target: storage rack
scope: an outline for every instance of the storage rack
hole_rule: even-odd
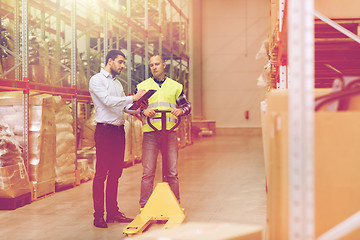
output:
[[[315,28],[314,32],[315,42],[315,88],[331,88],[335,78],[339,77],[339,72],[344,76],[360,76],[360,71],[359,67],[360,60],[359,56],[360,50],[359,40],[360,28],[360,18],[341,18],[329,19],[321,13],[314,11],[315,23]],[[287,4],[287,0],[276,0],[277,8],[279,19],[277,23],[273,23],[273,27],[269,43],[271,68],[271,72],[269,85],[273,88],[288,88],[287,73],[288,57]]]
[[[106,53],[109,49],[123,49],[127,57],[127,72],[123,72],[118,79],[123,83],[126,94],[130,94],[134,91],[136,84],[149,76],[148,59],[151,54],[161,54],[166,59],[168,76],[184,84],[185,94],[188,94],[189,52],[189,19],[187,15],[189,3],[185,0],[180,0],[176,3],[172,0],[94,0],[90,1],[70,0],[18,0],[6,1],[0,0],[1,18],[9,20],[12,26],[14,47],[0,45],[2,51],[7,54],[7,66],[0,76],[0,91],[23,91],[24,107],[24,157],[25,167],[29,167],[28,157],[29,101],[29,95],[30,91],[55,95],[59,95],[73,103],[74,129],[76,132],[79,103],[86,105],[86,116],[90,117],[91,99],[88,90],[88,81],[93,74],[99,71],[103,64]],[[34,46],[34,39],[39,41]],[[188,137],[192,134],[187,132]],[[45,51],[50,49],[52,43],[51,51]]]
[[[288,138],[289,152],[288,156],[289,197],[288,208],[289,239],[315,239],[315,200],[314,191],[315,187],[314,154],[314,88],[328,88],[332,86],[333,80],[340,75],[345,76],[359,76],[360,72],[358,67],[360,46],[359,27],[359,18],[330,19],[315,10],[313,0],[300,1],[286,0],[276,0],[277,7],[276,12],[279,16],[277,24],[273,26],[273,30],[270,39],[271,80],[270,84],[272,88],[289,88],[289,103],[288,107],[289,117],[288,122],[289,133]],[[357,212],[321,235],[316,239],[341,239],[359,228],[360,212]],[[320,67],[325,64],[334,65],[333,69]],[[288,67],[291,74],[286,73]],[[341,71],[335,73],[334,69]]]

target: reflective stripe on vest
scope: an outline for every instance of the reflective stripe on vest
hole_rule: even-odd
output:
[[[156,103],[152,103],[148,105],[148,108],[155,108],[159,106],[174,108],[176,108],[176,105],[174,104],[169,103],[165,102],[154,102]]]
[[[175,123],[178,121],[174,118],[166,117],[166,121],[168,122]],[[153,123],[162,121],[160,120],[162,119],[158,119],[150,118],[150,122]],[[147,118],[144,118],[142,122],[143,122],[144,125],[147,124]]]

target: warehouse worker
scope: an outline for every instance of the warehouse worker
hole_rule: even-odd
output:
[[[137,89],[143,89],[148,90],[153,89],[157,90],[153,96],[148,99],[148,108],[140,112],[144,116],[143,127],[142,163],[143,169],[143,173],[142,177],[140,199],[139,204],[142,209],[148,200],[153,190],[154,180],[158,153],[160,149],[164,161],[167,163],[165,178],[178,201],[180,202],[179,186],[179,182],[177,169],[178,151],[177,135],[175,131],[170,131],[166,131],[167,139],[166,143],[162,142],[163,134],[159,131],[154,131],[146,121],[146,117],[153,117],[161,114],[155,112],[156,109],[161,110],[171,110],[171,114],[167,113],[167,130],[169,130],[175,123],[175,117],[189,114],[191,110],[191,106],[184,95],[183,86],[179,83],[169,78],[165,74],[165,69],[166,65],[161,56],[155,55],[150,58],[149,65],[153,77],[145,80],[137,85]],[[151,119],[152,124],[158,129],[161,130],[161,122],[157,119]]]
[[[123,111],[136,114],[136,112],[127,109],[146,92],[140,89],[134,96],[125,96],[121,83],[115,78],[123,69],[125,65],[125,56],[120,50],[110,50],[106,57],[106,67],[90,78],[89,89],[95,109],[97,123],[94,136],[95,140],[96,154],[96,161],[95,174],[93,182],[94,226],[101,228],[107,228],[107,223],[118,222],[131,222],[133,219],[126,217],[123,213],[119,211],[117,200],[118,180],[122,174],[124,160],[125,140],[124,121]],[[106,223],[104,220],[104,183],[106,179]]]

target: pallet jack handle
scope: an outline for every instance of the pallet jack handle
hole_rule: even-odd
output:
[[[157,117],[151,118],[153,119],[161,119],[161,130],[159,130],[154,126],[152,124],[150,120],[151,119],[150,117],[147,117],[147,122],[152,129],[154,129],[154,131],[166,131],[166,114],[172,112],[169,110],[155,110],[156,113],[161,113],[161,117]],[[177,116],[177,121],[175,125],[168,131],[170,131],[174,130],[177,126],[178,127],[181,121],[179,116],[178,118]]]

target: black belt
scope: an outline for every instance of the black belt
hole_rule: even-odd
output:
[[[114,128],[118,128],[119,129],[124,128],[124,125],[116,125],[105,123],[97,123],[97,125],[109,127]]]

